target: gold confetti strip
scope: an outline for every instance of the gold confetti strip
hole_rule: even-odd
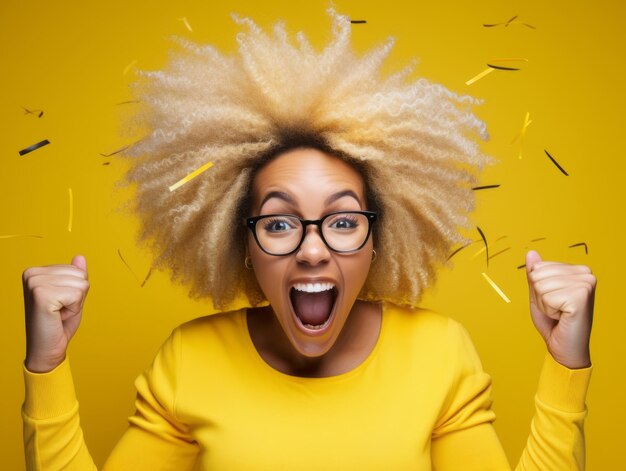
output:
[[[509,298],[506,295],[490,277],[484,272],[481,273],[484,278],[491,286],[501,297],[506,303],[510,303],[511,302]]]
[[[487,69],[483,70],[483,71],[472,78],[465,82],[466,85],[471,85],[477,81],[481,79],[495,70],[494,68],[488,67]]]
[[[0,235],[0,239],[20,238],[21,237],[32,238],[43,239],[43,236],[36,235],[20,234],[12,234],[8,235]]]
[[[69,207],[68,228],[68,232],[72,232],[73,218],[73,192],[72,188],[68,188],[69,198]]]
[[[520,142],[520,147],[518,155],[518,159],[522,159],[522,146],[526,131],[528,127],[532,122],[529,112],[527,112],[522,127],[516,136],[512,141],[511,144],[514,144],[519,138]]]
[[[545,237],[539,237],[541,238],[536,238],[529,241],[531,242],[535,242],[542,241],[548,239]]]
[[[105,157],[109,157],[117,154],[121,152],[122,152],[130,147],[130,145],[126,145],[108,154],[99,153],[100,156]]]
[[[183,22],[186,28],[191,32],[193,32],[193,31],[186,17],[181,17],[183,18],[178,18],[178,20]]]
[[[581,243],[576,243],[569,246],[567,247],[569,248],[573,248],[581,246],[583,246],[585,250],[585,254],[588,255],[588,247],[586,243],[584,242],[579,242]]]
[[[483,24],[484,27],[493,27],[502,26],[507,27],[510,25],[515,24],[519,24],[527,27],[533,29],[537,29],[534,26],[524,22],[516,21],[515,21],[518,17],[519,16],[515,15],[506,22],[502,23],[488,24]]]
[[[204,165],[169,187],[169,191],[171,192],[175,190],[188,182],[199,175],[213,166],[213,162],[209,162]]]
[[[126,101],[120,102],[115,105],[119,105],[130,104],[136,103],[138,103],[141,101],[139,100],[128,100]]]
[[[25,112],[24,114],[27,115],[35,115],[39,118],[41,118],[43,116],[44,112],[43,110],[38,110],[40,109],[34,110],[30,110],[24,107],[21,108],[23,108]]]
[[[132,61],[123,69],[123,75],[126,75],[130,70],[138,61],[136,59]]]

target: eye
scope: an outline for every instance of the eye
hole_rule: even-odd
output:
[[[265,231],[272,233],[283,233],[291,230],[296,229],[295,223],[291,218],[281,217],[270,217],[262,221],[262,226]]]
[[[342,214],[344,215],[339,215],[333,219],[328,225],[329,228],[340,230],[349,230],[358,227],[359,223],[358,219],[356,215],[346,214]]]

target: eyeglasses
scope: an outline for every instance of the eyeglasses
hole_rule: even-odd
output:
[[[317,225],[321,239],[330,250],[340,253],[349,253],[357,251],[363,247],[367,241],[371,232],[372,224],[377,219],[377,213],[370,211],[340,211],[330,213],[317,220],[305,220],[291,214],[272,214],[246,218],[246,225],[252,232],[259,247],[267,254],[278,256],[288,255],[297,251],[305,239],[307,225]]]

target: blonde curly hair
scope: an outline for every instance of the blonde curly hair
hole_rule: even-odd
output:
[[[384,79],[379,69],[393,47],[393,39],[359,57],[350,45],[351,20],[330,9],[332,39],[322,51],[315,51],[301,32],[292,43],[282,23],[275,24],[273,35],[268,35],[250,19],[234,18],[244,29],[237,36],[239,52],[226,56],[214,48],[177,39],[180,48],[162,71],[141,71],[132,88],[140,107],[130,123],[146,135],[121,154],[131,162],[125,181],[136,186],[136,197],[132,205],[141,222],[139,242],[147,242],[155,255],[154,267],[169,269],[174,280],[191,286],[190,296],[212,298],[215,307],[222,310],[243,292],[254,307],[266,300],[253,274],[244,267],[246,230],[241,220],[248,215],[249,193],[255,173],[266,161],[293,147],[313,147],[351,162],[363,175],[368,192],[369,208],[380,212],[373,234],[377,256],[361,294],[362,299],[390,301],[397,304],[416,305],[424,288],[434,280],[436,267],[445,261],[453,244],[463,241],[458,229],[469,226],[468,216],[474,205],[472,189],[478,170],[490,160],[480,150],[475,137],[487,138],[485,126],[470,110],[477,100],[456,94],[423,78],[407,83],[413,64]],[[214,166],[172,192],[167,188],[210,161]]]

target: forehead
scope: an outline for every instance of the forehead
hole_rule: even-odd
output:
[[[355,192],[363,202],[365,198],[364,182],[360,173],[351,165],[339,158],[312,148],[297,148],[278,155],[258,171],[253,181],[252,190],[253,201],[257,201],[270,191],[286,191],[296,197],[303,196],[312,197],[349,189]]]

